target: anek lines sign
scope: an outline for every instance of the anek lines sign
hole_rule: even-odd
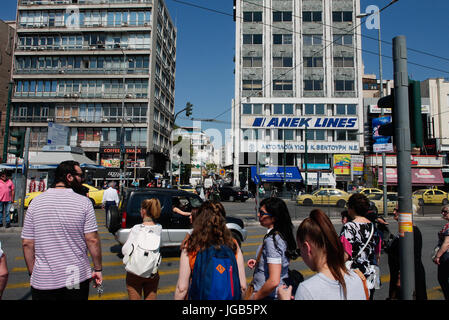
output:
[[[306,127],[312,129],[358,129],[358,117],[319,117],[313,116],[311,117],[250,117],[242,118],[242,127],[271,128],[304,128]]]

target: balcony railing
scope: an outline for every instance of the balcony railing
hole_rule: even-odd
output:
[[[41,123],[51,122],[56,121],[56,122],[73,123],[92,123],[99,124],[101,123],[106,125],[109,124],[116,124],[121,123],[122,117],[110,117],[79,117],[45,116],[12,116],[12,121],[15,122]],[[127,117],[128,121],[132,121],[133,124],[140,123],[146,123],[148,117]]]
[[[78,0],[78,4],[82,5],[87,4],[126,4],[153,3],[153,0]],[[20,0],[20,5],[62,5],[66,4],[73,5],[73,0]]]

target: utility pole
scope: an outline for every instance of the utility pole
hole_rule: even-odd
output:
[[[11,81],[9,84],[8,92],[8,96],[6,112],[5,128],[4,137],[3,155],[2,158],[3,163],[7,163],[7,154],[9,134],[10,122],[11,99],[14,85]]]
[[[401,286],[400,286],[402,300],[413,300],[413,294],[415,286],[413,227],[412,193],[411,170],[411,147],[410,130],[409,107],[408,86],[407,53],[406,40],[405,36],[398,36],[393,39],[394,88],[394,107],[392,111],[395,112],[394,120],[395,136],[397,148],[398,186],[399,222],[399,236]]]
[[[28,173],[29,160],[28,159],[29,151],[30,137],[31,129],[32,128],[28,127],[25,134],[24,149],[23,157],[22,172],[23,188],[21,188],[19,196],[20,202],[19,201],[18,219],[18,223],[20,227],[23,227],[24,217],[24,202],[26,194],[26,189]],[[9,214],[9,211],[8,213],[5,214]]]

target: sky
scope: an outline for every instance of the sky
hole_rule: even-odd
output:
[[[231,127],[231,104],[234,97],[234,77],[235,23],[232,18],[233,8],[233,0],[165,0],[170,14],[178,30],[175,99],[175,112],[181,111],[188,101],[193,104],[193,117],[206,119],[215,118],[221,114],[217,119],[224,123],[201,122],[201,129],[216,128],[222,132],[223,140],[214,142],[220,146],[224,142],[224,132]],[[392,39],[399,35],[405,35],[407,43],[409,64],[408,68],[409,76],[416,80],[441,77],[449,78],[449,0],[400,0],[381,12],[382,66],[384,79],[393,79]],[[362,56],[366,74],[379,74],[377,30],[369,30],[362,24]],[[15,20],[17,0],[1,0],[0,20]],[[388,4],[391,0],[361,0],[361,12],[365,12],[367,6],[375,5],[381,8]],[[184,119],[186,115],[180,114],[177,119],[177,125],[192,126],[192,121]],[[410,50],[410,49],[423,51],[446,59],[437,58]],[[212,9],[207,10],[198,7]],[[217,13],[212,10],[225,13]],[[414,64],[426,66],[422,67]]]

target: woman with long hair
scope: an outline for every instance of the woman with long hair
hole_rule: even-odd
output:
[[[199,253],[205,251],[212,246],[215,247],[225,246],[231,249],[234,254],[237,263],[240,286],[242,293],[246,290],[246,279],[244,265],[243,255],[236,241],[233,239],[231,231],[226,226],[226,222],[219,207],[206,200],[200,207],[198,213],[193,221],[193,229],[191,235],[186,238],[181,248],[181,252],[179,274],[175,292],[175,300],[184,300],[187,296],[191,280],[191,276],[194,270],[196,258]]]
[[[366,300],[368,292],[364,290],[362,278],[352,270],[346,270],[343,245],[340,241],[335,229],[328,217],[322,210],[316,209],[311,212],[308,218],[303,221],[298,228],[296,237],[298,246],[300,250],[302,259],[311,270],[318,273],[300,284],[296,292],[295,300]],[[289,300],[291,296],[292,287],[286,288],[284,285],[284,289],[279,288],[279,296],[284,300]]]
[[[255,300],[268,299],[272,300],[277,298],[277,289],[288,277],[288,269],[291,259],[295,259],[299,256],[296,250],[296,243],[293,233],[293,226],[288,209],[284,201],[278,198],[267,198],[260,202],[260,208],[258,214],[260,224],[268,230],[263,240],[263,244],[258,249],[258,263],[256,259],[250,259],[247,264],[250,269],[254,269],[254,276],[253,280],[254,292],[250,299]]]

